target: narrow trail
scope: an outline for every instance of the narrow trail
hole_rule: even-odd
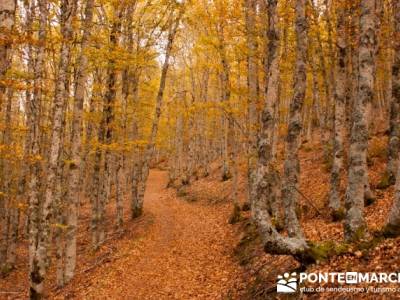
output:
[[[88,274],[85,285],[79,284],[70,295],[74,298],[81,299],[105,298],[118,299],[225,299],[230,297],[230,291],[240,277],[240,268],[231,256],[235,239],[233,230],[227,223],[227,216],[220,211],[220,206],[211,206],[195,202],[190,202],[177,198],[174,191],[165,189],[167,178],[166,172],[155,170],[151,170],[145,197],[144,218],[147,222],[147,228],[132,239],[125,239],[116,243],[116,250],[113,256],[118,258],[100,266]]]

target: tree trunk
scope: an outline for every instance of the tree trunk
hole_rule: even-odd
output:
[[[88,59],[85,52],[89,45],[89,40],[90,32],[92,27],[93,9],[94,0],[87,0],[85,10],[85,18],[82,25],[83,31],[80,53],[76,64],[77,66],[75,87],[74,94],[74,101],[71,138],[71,161],[69,165],[68,184],[68,207],[66,215],[67,217],[66,247],[65,252],[65,268],[64,283],[68,283],[74,275],[76,264],[76,240],[78,221],[78,216],[80,187],[82,154],[82,143],[81,139],[82,133],[82,122],[83,106],[85,95],[85,90],[87,78],[87,73]]]
[[[3,0],[0,4],[0,39],[3,41],[0,45],[0,78],[4,79],[3,78],[10,67],[11,59],[11,49],[12,43],[11,36],[14,25],[15,12],[16,8],[16,0]],[[4,92],[6,87],[4,83],[0,80],[0,107],[2,107]]]
[[[296,232],[297,228],[293,231],[298,237],[285,237],[279,234],[273,223],[269,210],[268,205],[271,201],[270,197],[275,193],[273,189],[276,188],[277,182],[276,178],[277,174],[273,161],[270,139],[274,125],[272,101],[269,97],[277,97],[276,93],[272,92],[277,89],[277,82],[272,79],[279,76],[275,73],[279,73],[278,62],[279,57],[277,52],[279,44],[278,17],[276,0],[268,0],[269,22],[269,56],[267,66],[269,71],[268,82],[268,90],[264,105],[261,121],[261,126],[257,143],[258,153],[258,159],[256,171],[254,173],[254,179],[253,200],[251,204],[252,216],[258,226],[264,246],[265,251],[272,254],[279,254],[292,255],[297,259],[305,263],[309,262],[314,260],[310,254],[311,250],[309,246],[302,236]],[[296,3],[296,19],[298,39],[303,39],[298,44],[299,49],[298,54],[296,68],[296,79],[295,86],[300,93],[296,92],[297,97],[294,99],[291,112],[291,128],[290,132],[295,141],[287,140],[293,144],[287,147],[292,150],[290,158],[296,162],[297,149],[293,143],[299,139],[300,130],[299,121],[294,118],[296,116],[300,119],[300,113],[295,109],[300,109],[303,100],[305,89],[305,59],[307,42],[306,38],[305,7],[305,0],[298,0]],[[297,179],[298,173],[298,169],[288,168],[286,163],[285,172],[292,172],[295,174],[289,177]],[[295,221],[297,221],[296,215],[294,214]],[[295,223],[291,219],[291,224]],[[289,196],[288,192],[285,196]]]
[[[252,189],[251,174],[254,170],[256,164],[257,148],[256,150],[257,134],[256,136],[258,120],[257,112],[258,92],[258,74],[257,51],[257,40],[255,24],[256,12],[257,12],[256,5],[256,0],[245,0],[246,24],[247,49],[248,53],[247,58],[247,67],[248,107],[248,136],[249,140],[248,147],[248,179],[249,201],[251,201],[250,192]]]
[[[115,156],[108,147],[113,142],[113,131],[112,127],[114,120],[114,107],[116,99],[117,81],[117,71],[115,65],[116,63],[112,51],[115,51],[118,46],[118,37],[121,27],[122,9],[121,4],[116,3],[117,7],[114,8],[114,20],[110,34],[110,58],[108,62],[107,76],[105,100],[103,108],[102,119],[100,127],[98,140],[100,144],[106,145],[106,149],[104,151],[104,165],[101,178],[98,173],[94,175],[101,181],[100,186],[95,186],[101,190],[97,194],[97,198],[93,204],[94,205],[94,209],[92,217],[92,225],[93,235],[92,240],[94,249],[96,249],[103,243],[105,236],[105,207],[108,201],[109,193],[111,187],[113,168],[115,164]],[[96,159],[96,164],[101,163],[101,150],[97,148]],[[101,172],[99,166],[96,166],[96,172]]]
[[[400,1],[398,0],[393,1],[394,23],[394,32],[395,36],[394,41],[394,62],[392,68],[392,105],[391,109],[397,111],[391,113],[391,118],[395,112],[397,116],[397,124],[391,123],[391,129],[399,130],[399,119],[400,93],[400,38]],[[391,236],[398,236],[400,233],[400,164],[396,161],[395,163],[396,157],[388,157],[393,160],[393,167],[397,163],[397,169],[395,191],[395,197],[393,205],[390,212],[388,221],[384,230],[385,234]],[[399,136],[397,136],[391,131],[391,141],[397,138],[391,146],[397,151],[397,156],[399,151],[398,146],[399,140]],[[398,130],[397,134],[399,134]]]
[[[53,205],[57,193],[55,189],[58,178],[61,174],[59,167],[60,156],[62,147],[63,118],[65,107],[65,101],[67,101],[65,93],[65,83],[68,79],[68,70],[72,38],[73,34],[72,27],[72,19],[74,18],[76,9],[77,2],[63,1],[61,5],[61,16],[60,25],[63,38],[60,53],[59,69],[56,81],[56,87],[54,99],[54,107],[53,111],[54,117],[51,138],[51,144],[47,172],[44,202],[41,210],[40,227],[38,242],[35,252],[35,259],[37,260],[38,272],[41,278],[36,282],[38,287],[42,287],[45,279],[47,264],[47,253],[50,241],[50,223],[53,217]],[[40,289],[34,291],[39,295],[41,295]]]
[[[322,43],[321,33],[319,28],[317,28],[316,36],[317,40],[317,45],[316,50],[319,58],[320,64],[320,68],[322,75],[323,81],[322,81],[324,89],[325,95],[325,112],[321,120],[322,121],[320,125],[322,133],[321,136],[322,143],[324,147],[324,156],[325,160],[330,160],[331,156],[330,148],[331,142],[330,137],[331,133],[330,122],[331,109],[332,105],[333,83],[330,79],[330,74],[328,74],[328,66],[324,52],[324,49]],[[313,4],[313,14],[314,22],[318,22],[319,12]]]
[[[353,115],[353,123],[351,133],[349,160],[350,160],[348,180],[349,181],[346,196],[346,205],[347,209],[345,224],[344,224],[346,240],[360,240],[365,234],[367,229],[363,214],[364,202],[364,196],[367,189],[368,172],[367,167],[368,126],[368,108],[371,104],[373,98],[374,76],[374,56],[376,39],[375,38],[375,17],[374,12],[375,4],[375,0],[361,0],[360,35],[359,54],[358,97],[354,100]]]
[[[384,235],[388,237],[395,237],[400,235],[400,168],[399,166],[396,178],[395,190],[394,201],[390,211],[387,223],[384,228],[383,231]]]
[[[11,52],[12,42],[11,35],[14,27],[16,4],[16,0],[6,0],[0,2],[0,84],[0,112],[1,112],[6,92],[6,74],[11,66]],[[0,268],[4,267],[7,259],[7,254],[8,236],[7,231],[9,220],[9,209],[7,208],[8,196],[6,196],[9,174],[8,162],[7,162],[1,157],[0,162],[1,175],[0,173],[1,188],[3,192],[0,192],[0,228],[1,232],[0,249]],[[7,99],[10,104],[7,104],[6,115],[6,127],[5,131],[10,131],[9,123],[7,123],[7,119],[11,112],[8,108],[11,103],[11,99]],[[3,144],[9,145],[10,141],[6,136],[10,135],[4,132],[2,138]]]
[[[45,274],[43,274],[43,266],[39,266],[44,262],[40,262],[37,253],[39,238],[41,207],[40,190],[39,192],[40,182],[41,158],[39,144],[41,136],[39,127],[40,121],[40,108],[43,94],[42,87],[42,81],[44,73],[45,45],[46,45],[47,29],[46,30],[48,12],[47,1],[39,1],[40,15],[38,37],[39,42],[36,55],[36,59],[34,69],[34,83],[33,96],[28,100],[29,112],[30,113],[29,120],[30,128],[31,148],[29,152],[30,156],[33,160],[30,166],[29,193],[29,252],[30,286],[30,299],[41,299],[43,296],[43,282]]]
[[[340,191],[341,176],[343,169],[344,141],[345,133],[345,126],[346,118],[345,114],[346,110],[346,92],[347,76],[346,59],[347,55],[346,32],[346,1],[339,1],[337,4],[337,52],[336,71],[335,100],[334,123],[334,137],[333,160],[330,183],[331,183],[329,198],[329,206],[332,211],[332,215],[334,219],[340,219],[344,213],[341,202]]]
[[[297,56],[294,77],[294,83],[293,87],[294,93],[292,101],[290,105],[288,133],[286,139],[286,149],[284,167],[284,180],[282,192],[282,196],[285,209],[285,221],[289,236],[294,237],[302,238],[303,234],[296,214],[296,209],[298,194],[299,177],[300,167],[298,153],[300,142],[300,137],[302,125],[301,114],[305,96],[306,88],[306,67],[307,45],[307,23],[305,13],[305,0],[298,0],[296,3],[296,28]]]
[[[397,170],[399,165],[400,154],[400,44],[399,40],[400,24],[400,6],[399,1],[395,0],[393,4],[394,20],[394,61],[392,67],[392,96],[390,108],[390,125],[389,134],[388,157],[388,162],[385,177],[382,181],[386,181],[384,186],[394,184]]]

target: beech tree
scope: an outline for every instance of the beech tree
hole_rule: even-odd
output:
[[[45,274],[45,263],[46,253],[39,253],[38,248],[40,236],[40,223],[41,207],[39,191],[41,165],[40,162],[41,158],[39,145],[40,141],[39,120],[39,116],[43,93],[41,79],[43,78],[45,50],[47,31],[46,27],[47,23],[48,9],[46,1],[41,1],[39,7],[40,16],[38,36],[39,44],[36,50],[36,59],[34,63],[34,91],[31,99],[27,99],[28,103],[30,119],[29,121],[30,127],[30,131],[31,147],[29,153],[33,160],[30,169],[29,196],[29,252],[30,280],[31,284],[30,291],[30,297],[33,299],[40,299],[44,291],[43,281]],[[39,251],[46,251],[45,244]]]
[[[269,135],[273,128],[273,116],[269,102],[274,100],[267,97],[274,97],[277,93],[272,93],[270,88],[276,88],[276,84],[273,80],[277,75],[278,69],[277,65],[278,57],[275,52],[279,35],[276,31],[278,17],[276,9],[277,1],[268,1],[269,23],[269,57],[270,75],[268,81],[268,91],[263,113],[261,130],[258,142],[258,163],[254,181],[256,195],[252,204],[252,213],[258,225],[266,252],[274,254],[289,254],[303,261],[313,261],[311,249],[305,240],[298,222],[295,210],[299,172],[298,151],[301,126],[300,110],[303,104],[306,85],[306,57],[307,39],[306,5],[306,1],[298,0],[296,4],[296,18],[297,50],[296,67],[294,75],[294,94],[289,116],[289,129],[286,141],[288,152],[285,159],[285,185],[282,196],[285,208],[285,219],[290,237],[285,237],[277,232],[277,230],[273,225],[271,217],[265,204],[268,203],[268,198],[275,194],[272,189],[276,183],[274,177],[276,172],[273,168]]]
[[[10,114],[12,93],[7,93],[7,73],[11,65],[12,38],[11,33],[14,28],[16,4],[13,0],[9,1],[3,1],[0,5],[0,40],[2,41],[0,44],[0,113],[2,110],[3,104],[6,100],[6,122],[10,124]],[[0,205],[1,242],[0,243],[0,266],[1,268],[12,267],[14,263],[14,256],[13,251],[8,252],[9,234],[8,229],[13,217],[8,208],[11,204],[11,198],[5,194],[9,191],[9,180],[7,180],[10,171],[10,167],[4,159],[0,159],[0,165],[2,172],[0,175],[1,180]],[[6,125],[6,128],[1,132],[2,144],[7,145],[11,144],[10,135],[10,127]]]
[[[394,31],[395,37],[394,42],[394,60],[392,68],[392,98],[390,126],[390,138],[389,149],[393,147],[396,150],[396,138],[398,140],[399,136],[397,131],[398,129],[398,118],[396,122],[394,122],[396,116],[398,117],[398,107],[400,99],[400,40],[396,36],[398,36],[400,31],[400,1],[393,1],[394,23]],[[386,235],[393,236],[397,236],[400,232],[400,167],[397,162],[397,169],[395,191],[395,197],[384,232]],[[388,169],[393,168],[390,164],[396,165],[395,159],[391,154],[390,149],[389,151],[389,163]],[[398,145],[396,151],[398,152]]]
[[[367,163],[368,131],[368,110],[371,104],[373,96],[374,74],[374,55],[376,39],[375,34],[375,17],[374,12],[375,4],[375,0],[365,0],[360,3],[361,13],[359,27],[360,25],[360,32],[358,62],[359,67],[358,84],[358,92],[357,97],[354,101],[350,144],[349,159],[349,181],[346,194],[346,204],[348,208],[346,215],[345,225],[345,235],[348,240],[360,239],[364,236],[366,229],[365,221],[363,216],[364,198],[369,191]]]
[[[386,173],[382,179],[383,187],[390,185],[395,183],[397,168],[399,164],[400,134],[400,121],[399,123],[400,99],[398,89],[398,71],[399,59],[398,48],[399,46],[397,42],[398,40],[396,36],[398,32],[399,21],[398,20],[398,1],[393,2],[394,22],[394,60],[392,68],[392,96],[390,108],[389,140],[388,151],[388,160]]]
[[[339,219],[343,213],[341,201],[340,191],[341,175],[343,171],[344,143],[346,123],[345,109],[346,105],[346,93],[347,71],[347,66],[346,62],[347,50],[346,23],[347,9],[345,0],[337,3],[337,46],[336,73],[335,96],[334,128],[333,163],[331,173],[331,187],[329,203],[330,208],[333,210],[332,214],[335,219]]]
[[[83,32],[81,40],[81,47],[79,56],[77,61],[76,82],[75,82],[73,115],[71,133],[71,138],[72,142],[71,149],[71,161],[69,165],[69,179],[68,202],[69,206],[67,214],[67,222],[68,230],[66,236],[68,241],[66,247],[65,278],[65,282],[70,281],[74,275],[76,264],[77,231],[78,221],[78,214],[80,194],[80,188],[79,183],[81,179],[82,157],[82,142],[81,140],[83,124],[82,118],[85,95],[85,87],[88,76],[87,75],[88,60],[86,52],[89,45],[89,38],[92,27],[93,12],[94,0],[87,0],[85,10],[85,17],[83,26]]]

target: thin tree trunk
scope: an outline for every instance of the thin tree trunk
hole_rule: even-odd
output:
[[[321,32],[318,26],[316,33],[317,42],[317,46],[316,50],[319,58],[320,64],[320,68],[322,75],[323,81],[322,81],[324,89],[325,95],[325,112],[323,115],[323,119],[320,125],[322,130],[321,139],[324,146],[324,156],[325,160],[329,160],[331,156],[330,149],[330,144],[331,142],[330,137],[331,133],[330,122],[331,109],[332,105],[333,89],[332,87],[333,83],[330,79],[327,70],[328,70],[328,66],[324,52],[324,49],[322,43]],[[313,14],[314,22],[318,23],[318,12],[315,6],[313,4]]]
[[[39,128],[41,105],[43,92],[42,89],[42,81],[44,73],[45,45],[46,45],[47,29],[46,30],[48,12],[47,1],[39,1],[39,9],[40,13],[38,39],[39,41],[34,69],[34,82],[33,97],[29,101],[28,105],[30,114],[29,118],[31,143],[31,148],[29,152],[30,156],[34,159],[30,166],[29,195],[29,245],[30,287],[30,299],[41,299],[44,291],[43,282],[44,278],[43,269],[40,265],[41,263],[37,256],[37,251],[40,231],[40,212],[41,204],[39,191],[40,183],[40,178],[41,160],[39,144],[41,136]]]
[[[284,167],[284,182],[282,192],[282,196],[285,209],[285,221],[289,236],[294,237],[302,238],[303,234],[296,214],[296,209],[298,193],[300,165],[299,163],[298,152],[300,144],[300,137],[302,125],[301,114],[305,96],[306,88],[306,67],[307,45],[307,23],[305,13],[305,0],[298,0],[296,3],[296,28],[297,56],[294,77],[294,83],[293,87],[294,93],[290,107],[288,133],[286,139],[286,149]]]
[[[47,252],[49,248],[50,238],[50,223],[53,217],[53,203],[58,201],[55,198],[57,194],[55,189],[58,178],[61,174],[59,161],[62,148],[62,126],[66,100],[65,89],[65,84],[68,78],[68,70],[72,38],[73,34],[72,27],[72,20],[75,15],[76,7],[76,2],[63,1],[61,4],[61,18],[60,25],[63,38],[61,48],[58,75],[56,79],[56,87],[54,99],[54,108],[53,112],[54,116],[51,138],[50,154],[48,163],[44,201],[41,211],[40,222],[40,229],[37,247],[35,250],[35,260],[37,260],[38,272],[39,276],[34,278],[37,278],[36,284],[38,288],[34,291],[37,296],[42,297],[44,280],[45,280],[47,265]]]
[[[11,36],[14,25],[15,20],[16,0],[2,0],[0,3],[0,39],[3,41],[0,45],[0,78],[4,78],[8,69],[10,68],[11,60],[11,51],[12,41]],[[4,94],[6,86],[1,80],[0,82],[0,111],[2,106]]]
[[[72,125],[71,140],[71,161],[69,165],[68,184],[69,187],[68,192],[67,224],[66,240],[65,259],[65,266],[64,283],[68,283],[74,275],[76,264],[76,252],[78,217],[81,172],[82,154],[82,143],[81,139],[82,133],[82,121],[83,107],[87,77],[87,73],[88,59],[85,52],[89,45],[89,38],[92,26],[93,10],[94,0],[87,0],[85,10],[85,18],[82,25],[83,31],[80,53],[76,64],[77,66],[74,96],[74,101]]]
[[[226,104],[229,103],[230,95],[230,70],[225,51],[223,32],[218,32],[219,40],[219,48],[221,59],[222,71],[220,75],[221,81],[221,101]],[[230,179],[232,175],[231,172],[229,156],[229,144],[232,142],[228,139],[232,136],[228,134],[233,124],[225,115],[222,116],[223,134],[223,165],[222,180],[226,180]]]
[[[92,231],[93,236],[92,240],[94,249],[96,249],[103,243],[105,236],[105,206],[108,201],[109,193],[111,186],[111,178],[113,171],[113,167],[115,163],[114,155],[107,147],[104,152],[104,165],[101,180],[101,184],[97,186],[100,190],[97,194],[97,198],[93,204],[94,205],[94,209],[92,217]],[[114,106],[116,98],[117,80],[117,72],[115,66],[115,60],[112,56],[115,53],[111,53],[111,57],[108,63],[107,78],[107,90],[105,96],[105,101],[103,109],[102,119],[99,132],[99,141],[101,144],[110,145],[113,140],[113,133],[112,124],[114,120]],[[114,51],[118,45],[118,37],[121,27],[122,9],[121,4],[117,3],[115,8],[115,19],[110,34],[110,51]],[[101,150],[97,148],[95,173],[101,171],[98,165],[101,161]],[[95,176],[100,180],[100,174],[96,173]]]
[[[337,4],[337,43],[336,41],[338,55],[336,65],[335,105],[334,118],[334,137],[333,162],[331,172],[331,183],[329,199],[329,206],[332,210],[332,216],[336,219],[344,218],[344,213],[341,202],[340,191],[341,176],[343,167],[344,144],[345,132],[345,126],[346,118],[345,114],[346,110],[346,91],[347,77],[346,58],[347,54],[346,33],[346,25],[345,21],[346,17],[346,5],[345,1],[339,1]]]
[[[123,224],[123,199],[126,192],[126,187],[129,181],[124,179],[127,177],[125,176],[128,172],[127,168],[128,162],[124,151],[118,155],[118,160],[116,174],[116,227],[117,231]],[[127,109],[131,94],[132,88],[132,80],[136,81],[136,72],[134,72],[132,67],[128,66],[125,69],[122,74],[122,141],[123,145],[128,139],[127,124]],[[133,53],[133,29],[132,20],[133,14],[136,8],[137,1],[135,1],[129,5],[126,11],[126,40],[125,44],[129,53]],[[138,122],[134,118],[133,123]]]
[[[257,44],[255,28],[256,8],[256,0],[245,0],[246,20],[247,49],[248,53],[247,60],[247,67],[248,107],[248,136],[249,140],[248,147],[248,179],[249,201],[251,201],[252,179],[253,176],[251,174],[254,170],[256,164],[257,148],[256,150],[257,134],[256,136],[258,119],[257,113],[258,91],[258,75],[257,52]]]
[[[2,109],[4,99],[6,95],[6,80],[5,76],[11,65],[11,52],[12,42],[11,35],[14,27],[16,4],[16,0],[5,0],[0,2],[0,83],[0,114]],[[1,188],[3,192],[0,192],[0,228],[1,232],[0,249],[0,267],[3,267],[7,259],[8,230],[9,216],[9,210],[6,203],[10,201],[6,195],[7,193],[7,183],[9,180],[9,173],[8,163],[1,157],[0,162],[1,175],[0,173]],[[6,128],[2,136],[2,140],[5,145],[9,145],[10,143],[9,137],[10,125],[6,120]],[[6,119],[9,118],[11,111],[9,107],[11,104],[11,99],[8,99],[6,114]]]

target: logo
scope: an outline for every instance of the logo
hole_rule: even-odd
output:
[[[277,292],[280,293],[295,293],[297,290],[297,275],[295,272],[290,274],[288,273],[284,273],[284,275],[278,275],[277,280]]]
[[[345,280],[347,284],[357,284],[358,282],[358,273],[356,272],[346,272],[345,277],[346,279]]]

